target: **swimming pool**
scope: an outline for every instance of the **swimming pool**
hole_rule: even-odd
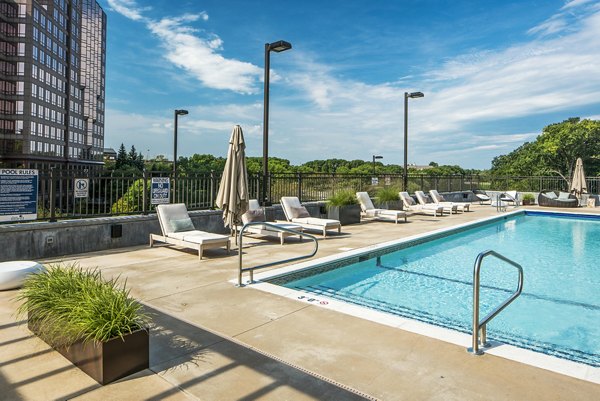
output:
[[[465,333],[471,333],[473,263],[478,254],[488,249],[493,249],[523,266],[525,279],[523,294],[488,325],[488,339],[600,368],[600,286],[600,218],[591,216],[534,212],[527,211],[460,229],[393,245],[267,280],[273,284],[399,316],[405,317]],[[492,258],[484,260],[481,276],[481,317],[499,304],[514,290],[518,276],[514,268]]]

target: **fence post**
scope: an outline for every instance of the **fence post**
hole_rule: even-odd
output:
[[[49,195],[50,217],[50,222],[56,222],[55,207],[55,192],[54,171],[54,167],[50,167],[50,188]]]
[[[145,166],[142,172],[143,173],[142,177],[143,181],[142,186],[142,214],[147,216],[148,212],[146,204],[147,206],[147,189],[148,191],[147,185],[147,181],[148,175]]]
[[[298,192],[298,198],[301,202],[302,200],[302,173],[300,172],[297,173]]]
[[[209,209],[214,209],[215,205],[215,179],[214,170],[211,170],[210,175],[210,205]]]

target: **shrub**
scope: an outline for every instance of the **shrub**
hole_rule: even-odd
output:
[[[529,193],[524,193],[521,200],[531,202],[535,200],[535,199],[534,195]]]
[[[104,342],[115,337],[120,337],[147,326],[150,318],[142,312],[142,305],[130,296],[125,283],[121,286],[117,283],[117,279],[103,280],[98,270],[84,270],[76,264],[66,265],[57,264],[48,266],[47,271],[28,276],[17,298],[22,303],[18,310],[19,315],[28,314],[30,323],[34,325],[39,336],[53,347],[67,346],[81,340],[85,342],[94,340]]]
[[[328,199],[328,206],[338,206],[351,205],[358,204],[358,200],[357,200],[355,192],[349,190],[345,190],[336,193]]]
[[[376,196],[379,202],[387,202],[398,201],[399,199],[399,195],[400,189],[396,187],[391,186],[389,187],[384,187],[378,190],[376,194]]]

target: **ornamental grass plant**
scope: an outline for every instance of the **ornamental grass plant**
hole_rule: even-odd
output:
[[[399,194],[400,190],[399,188],[390,186],[391,187],[383,187],[377,190],[376,195],[377,200],[381,203],[386,202],[400,201],[399,200]]]
[[[147,326],[150,320],[148,316],[144,314],[142,305],[130,296],[125,282],[121,285],[117,282],[118,278],[104,281],[98,269],[84,270],[76,264],[56,264],[48,266],[46,271],[28,276],[17,298],[22,303],[18,310],[19,315],[27,315],[31,326],[35,328],[36,334],[53,347],[67,346],[78,341],[88,342],[92,341],[105,342],[112,338],[121,337]]]
[[[329,198],[328,199],[328,206],[338,207],[340,206],[353,205],[358,204],[358,200],[356,196],[356,193],[351,190],[344,190],[338,192]]]

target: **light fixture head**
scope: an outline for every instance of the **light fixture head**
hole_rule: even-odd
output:
[[[421,92],[414,92],[410,93],[405,93],[407,97],[412,98],[420,98],[424,97],[424,94]]]
[[[383,159],[383,156],[377,155],[373,155],[373,158],[376,159]]]
[[[292,48],[292,45],[288,42],[282,40],[275,42],[271,43],[267,46],[269,51],[280,52],[288,50]]]
[[[175,109],[175,114],[178,115],[186,115],[190,113],[186,110],[181,109],[177,109],[176,111]]]

